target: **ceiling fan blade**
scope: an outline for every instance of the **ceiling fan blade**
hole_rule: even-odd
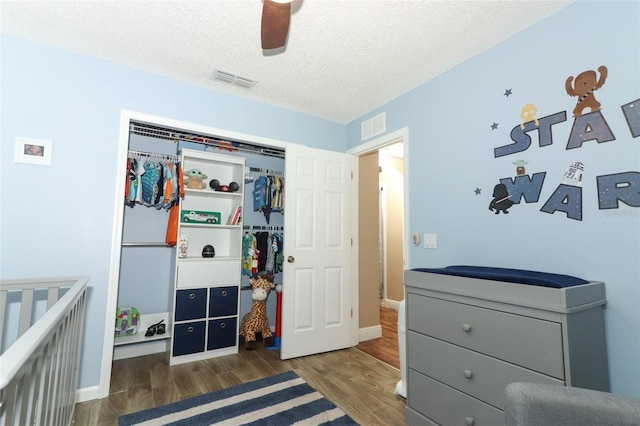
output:
[[[283,47],[286,43],[289,27],[291,12],[291,3],[277,3],[270,0],[264,0],[262,16],[261,35],[262,49],[274,49]]]

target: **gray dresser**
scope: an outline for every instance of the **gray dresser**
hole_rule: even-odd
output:
[[[606,301],[604,283],[596,282],[565,288],[553,288],[408,270],[405,274],[405,291],[407,340],[407,403],[405,415],[407,425],[444,425],[495,426],[504,424],[504,389],[511,382],[524,381],[574,386],[609,391],[609,382],[603,313]]]

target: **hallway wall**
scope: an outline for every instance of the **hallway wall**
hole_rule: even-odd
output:
[[[380,183],[384,188],[382,198],[386,204],[384,222],[386,241],[386,245],[384,253],[386,293],[386,299],[399,302],[404,299],[404,289],[403,285],[404,273],[404,232],[403,227],[404,181],[403,176],[404,170],[402,158],[381,155],[379,163],[381,167]]]

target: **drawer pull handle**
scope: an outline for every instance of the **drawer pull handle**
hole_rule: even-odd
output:
[[[466,323],[465,322],[462,326],[463,330],[466,332],[470,332],[471,330],[471,325],[470,325]]]
[[[475,422],[474,418],[472,417],[466,417],[465,420],[465,424],[468,426],[473,426]]]
[[[189,299],[193,300],[194,298],[195,300],[196,295],[194,293],[190,293],[189,295]]]
[[[220,328],[224,329],[226,327],[226,323],[222,322],[224,323],[220,323]]]
[[[194,330],[195,329],[191,326],[190,325],[187,329],[188,334],[189,333],[192,333]]]
[[[222,291],[221,294],[223,296],[227,296],[227,291]]]
[[[465,378],[470,379],[473,377],[473,372],[471,370],[465,369],[463,372]]]

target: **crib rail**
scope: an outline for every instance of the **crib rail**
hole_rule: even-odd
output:
[[[31,280],[3,280],[0,284],[0,330],[4,329],[4,317],[8,295],[13,291],[22,292],[21,299],[18,338],[0,357],[0,425],[71,425],[75,406],[85,306],[86,287],[89,276]],[[30,325],[34,307],[34,292],[45,288],[47,292],[47,311],[34,323]],[[58,299],[61,289],[68,289],[64,295]]]

